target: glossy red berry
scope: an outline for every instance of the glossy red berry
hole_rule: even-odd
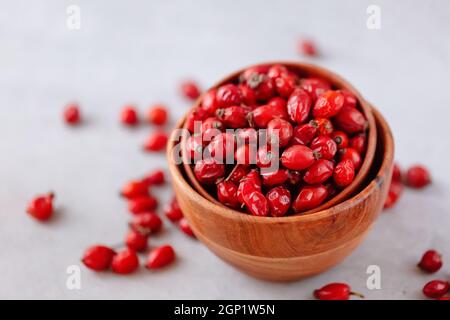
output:
[[[335,142],[331,137],[327,136],[319,136],[315,138],[314,139],[310,145],[311,150],[313,151],[316,157],[317,158],[321,158],[331,160],[333,160],[335,155],[337,151],[337,146]]]
[[[357,106],[358,101],[355,95],[351,92],[347,90],[343,89],[344,90],[339,90],[344,97],[344,106],[353,107],[351,108],[356,108]]]
[[[392,180],[389,189],[387,197],[384,204],[384,208],[387,209],[392,207],[396,204],[400,197],[403,191],[403,184],[399,181]]]
[[[218,119],[222,120],[225,126],[229,128],[233,128],[235,129],[244,127],[248,126],[247,115],[247,110],[239,106],[232,106],[222,109],[218,109],[216,112]]]
[[[262,187],[262,184],[260,176],[258,171],[256,170],[252,170],[243,178],[242,178],[238,187],[237,196],[238,201],[242,204],[243,202],[244,204],[244,197],[249,195],[254,191],[261,191]]]
[[[165,175],[163,170],[154,170],[146,176],[144,177],[142,181],[148,185],[150,186],[157,185],[164,185],[165,183]]]
[[[258,150],[257,154],[256,165],[260,168],[269,168],[278,165],[279,159],[279,155],[278,150],[276,150],[272,149],[270,145],[262,145]]]
[[[202,121],[206,120],[210,115],[207,111],[202,108],[197,108],[190,112],[186,119],[186,128],[192,133],[196,132],[199,133],[201,132]]]
[[[227,84],[218,88],[216,92],[216,100],[219,108],[224,108],[235,105],[240,105],[242,98],[241,99],[241,94],[239,89],[236,85],[232,84]]]
[[[219,160],[230,158],[230,162],[233,158],[233,154],[236,146],[235,139],[236,141],[234,134],[230,132],[223,132],[213,138],[211,142],[207,147],[208,155],[215,158]]]
[[[181,83],[181,87],[180,87],[182,95],[189,99],[193,100],[197,99],[200,95],[200,90],[196,82],[195,82],[191,80],[186,80]]]
[[[112,269],[115,273],[122,274],[129,274],[137,270],[139,266],[139,260],[135,251],[128,249],[124,249],[126,250],[121,251],[114,255],[111,265]]]
[[[130,230],[127,235],[125,241],[125,243],[129,249],[138,252],[143,251],[147,248],[148,242],[148,234],[146,234],[139,232],[135,230]]]
[[[116,254],[115,251],[108,247],[101,245],[96,245],[87,249],[82,257],[82,261],[85,266],[95,271],[102,271],[108,269],[111,265],[112,260],[114,255]]]
[[[281,76],[275,79],[274,82],[277,93],[282,97],[287,98],[290,96],[297,86],[298,81],[297,77],[291,74]]]
[[[313,41],[306,39],[301,39],[298,45],[298,49],[300,54],[307,56],[311,56],[311,57],[319,55],[315,44]]]
[[[293,135],[293,128],[291,124],[287,121],[279,118],[277,118],[270,121],[267,126],[267,141],[269,144],[273,144],[277,143],[280,147],[284,147],[288,145]]]
[[[176,198],[174,197],[171,202],[164,207],[164,212],[166,216],[170,221],[174,222],[178,221],[183,218],[183,213],[180,207]]]
[[[401,169],[398,163],[394,163],[392,177],[392,181],[395,181],[400,182],[402,178],[402,177]]]
[[[166,148],[167,143],[168,139],[167,135],[163,132],[153,132],[147,139],[144,144],[144,149],[147,151],[151,151],[153,152],[160,151]]]
[[[147,114],[147,121],[152,124],[159,125],[164,125],[167,121],[168,115],[166,107],[163,105],[156,105],[152,107],[151,107]]]
[[[289,169],[294,170],[303,170],[308,168],[314,163],[315,159],[313,152],[310,148],[302,145],[294,145],[283,151],[281,158],[281,162],[283,166]]]
[[[149,253],[146,264],[146,268],[151,269],[156,269],[164,267],[168,265],[174,261],[175,257],[175,253],[171,245],[164,245],[154,249]]]
[[[423,292],[426,297],[436,299],[441,297],[445,295],[449,290],[449,283],[448,281],[438,280],[433,280],[429,282],[423,287]]]
[[[308,168],[304,175],[303,180],[307,183],[312,185],[325,183],[324,182],[327,180],[333,175],[334,165],[333,161],[323,159],[319,159],[312,165]]]
[[[406,184],[411,187],[416,188],[422,188],[431,183],[431,178],[428,170],[423,166],[419,165],[416,165],[409,168],[406,173]]]
[[[178,222],[180,230],[187,235],[193,238],[197,238],[196,237],[189,224],[186,218],[183,218]]]
[[[255,97],[257,101],[266,101],[272,97],[275,93],[275,87],[272,79],[267,76],[266,74],[257,72],[253,72],[247,76],[246,82],[245,82],[247,86],[253,90]]]
[[[257,154],[256,145],[250,145],[246,144],[238,147],[235,153],[235,159],[237,164],[245,165],[256,164],[257,162]]]
[[[317,134],[320,135],[328,136],[332,134],[334,130],[333,124],[332,123],[329,119],[325,118],[317,118],[315,119],[310,121],[310,125],[311,124],[317,128]]]
[[[423,255],[420,262],[419,261],[418,266],[424,271],[429,273],[433,273],[439,270],[442,266],[442,258],[440,254],[437,251],[433,250],[427,250]]]
[[[352,134],[362,132],[366,129],[368,124],[366,119],[364,115],[357,109],[352,107],[344,106],[341,110],[334,118],[334,122],[338,128],[348,134]]]
[[[347,147],[349,143],[349,139],[347,135],[347,134],[342,131],[334,131],[330,136],[335,142],[337,146],[338,149],[342,149]]]
[[[242,103],[253,108],[257,103],[255,93],[248,85],[244,83],[245,84],[240,84],[238,85],[239,91],[240,89]]]
[[[128,105],[123,108],[120,115],[120,119],[122,123],[123,124],[127,126],[133,126],[137,125],[139,121],[138,117],[137,112],[134,106]]]
[[[120,193],[123,197],[130,199],[142,196],[146,196],[149,195],[149,184],[144,181],[135,180],[131,180],[133,181],[128,182],[122,189]]]
[[[152,211],[156,208],[158,204],[157,199],[150,195],[145,195],[147,196],[141,196],[130,199],[128,203],[128,209],[131,213],[136,214],[140,214],[146,212]]]
[[[245,177],[249,172],[249,168],[246,166],[237,164],[233,169],[229,175],[227,179],[228,180],[238,185],[243,177]]]
[[[294,202],[292,208],[297,212],[302,212],[306,210],[313,209],[317,207],[326,199],[328,195],[328,191],[326,187],[322,185],[318,185],[316,186],[309,186],[303,187]]]
[[[64,110],[63,115],[65,122],[69,125],[74,125],[78,124],[81,120],[81,114],[80,109],[78,105],[74,103],[70,103],[72,104],[67,105]]]
[[[355,170],[354,163],[350,160],[343,160],[337,164],[334,170],[333,177],[335,184],[340,187],[345,187],[351,184],[353,181],[355,177]]]
[[[216,98],[216,89],[211,89],[213,90],[209,90],[203,97],[201,105],[203,110],[210,116],[211,116],[215,115],[216,111],[218,108],[218,104]]]
[[[289,179],[289,174],[288,170],[284,169],[278,169],[278,170],[266,173],[261,173],[262,182],[265,187],[271,187],[283,184],[284,183]]]
[[[194,162],[202,158],[203,154],[203,145],[204,141],[202,136],[200,135],[191,135],[186,139],[185,148],[186,155],[188,156],[190,161],[194,161]]]
[[[339,150],[339,157],[340,161],[349,160],[351,160],[353,162],[356,172],[360,168],[362,164],[362,160],[361,156],[355,149],[351,148],[346,148]]]
[[[254,190],[247,193],[244,189],[243,194],[244,203],[247,209],[252,215],[257,216],[268,216],[270,211],[269,204],[266,198],[263,193],[257,190]]]
[[[289,71],[288,70],[285,66],[280,64],[277,64],[270,67],[267,72],[267,75],[270,79],[275,80],[275,79],[289,75]]]
[[[278,100],[273,100],[273,102],[266,105],[263,105],[256,108],[249,114],[249,123],[253,126],[260,128],[266,128],[268,124],[272,119],[279,118],[286,120],[288,120],[288,116],[286,106],[286,102],[280,98],[282,100],[276,99]]]
[[[300,87],[307,91],[310,95],[314,102],[315,101],[316,101],[318,97],[319,96],[323,93],[329,90],[331,90],[331,85],[326,81],[322,79],[318,78],[305,78],[300,81]]]
[[[300,124],[304,123],[308,118],[312,104],[312,100],[308,93],[304,90],[300,88],[296,88],[290,96],[287,103],[287,110],[291,121]]]
[[[152,212],[144,212],[137,215],[135,215],[129,224],[132,229],[142,234],[146,234],[155,233],[161,229],[162,225],[162,221],[160,217],[156,213]]]
[[[217,192],[218,200],[223,204],[229,207],[234,208],[238,208],[240,205],[239,200],[238,202],[237,196],[238,186],[232,182],[230,181],[223,181],[218,184],[217,185]]]
[[[284,216],[290,208],[291,200],[291,196],[290,191],[286,188],[282,186],[278,186],[270,190],[266,195],[270,210],[270,215],[276,217]]]
[[[203,121],[201,128],[202,135],[204,140],[207,141],[211,141],[213,137],[219,134],[225,129],[225,127],[222,121],[216,117],[210,117]]]
[[[52,216],[53,212],[53,207],[54,193],[48,193],[50,194],[35,197],[28,205],[27,209],[27,213],[36,219],[42,221],[46,221]]]
[[[357,134],[357,135],[351,138],[349,142],[349,147],[353,148],[354,149],[361,155],[362,155],[365,153],[366,149],[366,135],[364,134]]]
[[[313,116],[316,118],[329,118],[335,116],[341,110],[344,105],[344,96],[338,91],[334,91],[330,90],[321,94],[317,99],[313,108]]]
[[[350,287],[346,284],[342,283],[331,283],[326,285],[321,288],[314,291],[314,295],[316,299],[323,300],[348,300],[350,297],[350,295],[356,295],[362,298],[364,297],[361,294],[352,292]]]
[[[316,135],[317,131],[317,127],[309,123],[308,123],[301,125],[294,128],[293,133],[293,137],[292,141],[296,144],[304,145],[308,145],[313,139]]]
[[[220,178],[224,176],[225,172],[225,166],[223,163],[219,163],[215,158],[208,158],[206,159],[202,159],[197,162],[194,167],[194,173],[198,181],[203,184],[213,184]]]

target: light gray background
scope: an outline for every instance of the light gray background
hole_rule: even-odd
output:
[[[0,278],[0,298],[135,298],[139,299],[214,298],[297,299],[310,298],[312,290],[328,282],[345,281],[370,299],[393,298],[420,298],[423,284],[436,276],[423,276],[414,266],[427,248],[434,247],[443,252],[447,264],[439,274],[441,278],[449,277],[450,203],[447,191],[450,183],[448,125],[450,102],[449,84],[450,44],[448,37],[450,26],[448,1],[277,1],[277,5],[254,1],[34,1],[2,0],[0,14]],[[151,128],[144,126],[137,130],[126,130],[118,124],[118,115],[123,103],[134,102],[144,111],[151,103],[164,102],[169,106],[173,120],[182,115],[190,105],[177,94],[177,85],[184,77],[195,77],[205,88],[231,71],[246,65],[269,60],[300,60],[295,47],[302,34],[315,38],[324,56],[312,61],[336,71],[351,81],[387,118],[395,134],[398,160],[405,166],[419,161],[432,169],[434,185],[421,192],[407,190],[397,207],[381,215],[366,241],[343,263],[325,274],[294,283],[281,284],[258,281],[238,272],[215,257],[202,245],[185,237],[169,224],[161,235],[150,240],[153,245],[169,242],[176,248],[179,258],[174,266],[156,273],[143,270],[124,278],[111,273],[97,274],[82,268],[82,291],[66,290],[66,266],[78,263],[84,249],[92,243],[117,243],[123,238],[129,216],[117,192],[124,182],[165,164],[164,156],[140,153],[141,144]],[[23,212],[30,197],[50,189],[56,191],[58,214],[49,224],[38,224]],[[74,130],[66,128],[61,121],[62,106],[74,99],[80,102],[86,121],[83,126]],[[72,32],[66,28],[66,7],[71,3],[81,6],[82,30]],[[374,32],[366,28],[366,7],[377,3],[382,9],[382,29]],[[380,265],[382,273],[382,290],[369,291],[365,286],[367,265]],[[164,203],[172,192],[167,188],[157,193]]]

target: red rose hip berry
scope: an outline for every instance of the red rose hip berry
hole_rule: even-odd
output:
[[[155,152],[160,151],[166,148],[167,143],[168,139],[167,135],[163,132],[153,132],[147,139],[144,144],[144,148],[146,151],[150,151]]]
[[[137,112],[134,106],[128,105],[130,106],[125,106],[122,110],[120,116],[121,123],[127,126],[133,126],[137,125],[139,121],[138,117]]]
[[[180,230],[187,235],[193,238],[197,238],[196,237],[189,224],[186,218],[182,218],[178,223]]]
[[[162,225],[162,221],[160,217],[156,213],[152,212],[143,212],[133,217],[133,218],[129,224],[132,229],[142,234],[146,234],[155,233],[161,229]]]
[[[297,212],[304,212],[302,211],[313,209],[317,207],[327,198],[328,194],[328,190],[325,186],[321,185],[315,186],[309,186],[303,187],[294,202],[292,208]]]
[[[166,107],[162,105],[155,105],[148,111],[147,116],[147,121],[152,124],[159,125],[164,125],[167,121],[168,115]]]
[[[170,264],[174,261],[175,257],[175,253],[171,245],[164,245],[151,250],[151,251],[148,256],[146,264],[146,268],[151,269],[156,269],[164,267]]]
[[[340,92],[336,91],[331,91],[331,90],[321,94],[317,99],[314,106],[313,111],[313,116],[316,118],[329,118],[335,116],[341,110],[344,105],[344,96]]]
[[[314,153],[316,157],[317,158],[321,158],[329,160],[333,160],[335,155],[337,151],[337,146],[334,140],[331,138],[327,136],[318,136],[311,142],[310,147]]]
[[[120,193],[121,195],[122,196],[128,199],[131,199],[136,197],[145,196],[149,194],[149,184],[143,181],[132,180],[123,187]]]
[[[197,162],[194,167],[194,173],[198,181],[199,181],[203,184],[213,184],[220,178],[224,176],[225,172],[225,165],[219,162],[214,158],[208,158],[206,159],[202,159]]]
[[[355,295],[363,298],[362,294],[352,292],[350,286],[346,284],[342,283],[331,283],[326,285],[321,288],[314,291],[314,295],[316,299],[323,300],[348,300],[350,297],[350,295]]]
[[[313,152],[310,148],[302,145],[294,145],[283,151],[281,158],[281,162],[283,166],[289,169],[294,170],[303,170],[308,168],[314,163],[315,159]]]
[[[420,262],[419,261],[418,266],[424,271],[429,273],[433,273],[439,270],[442,266],[442,258],[440,254],[437,251],[433,250],[427,250],[423,255]]]
[[[247,110],[239,106],[232,106],[222,109],[218,109],[216,112],[217,117],[222,120],[226,127],[231,128],[237,129],[238,128],[242,128],[248,126],[247,115]]]
[[[449,283],[448,281],[438,280],[433,280],[429,282],[423,287],[423,292],[425,296],[430,298],[437,299],[445,295],[449,290]]]
[[[217,192],[218,200],[225,205],[232,208],[238,208],[240,204],[237,198],[237,194],[238,188],[233,182],[229,181],[223,181],[218,184],[217,185]]]
[[[270,190],[266,195],[270,210],[270,215],[274,217],[278,217],[283,216],[286,214],[290,207],[291,201],[291,196],[290,191],[286,188],[282,186],[278,186]]]
[[[298,126],[293,129],[293,139],[292,139],[295,144],[306,145],[308,145],[313,139],[316,135],[317,131],[317,127],[309,123]]]
[[[347,134],[342,131],[334,131],[330,136],[335,142],[337,146],[338,149],[342,149],[347,147],[349,143],[349,139],[347,135]]]
[[[361,156],[355,149],[351,148],[346,148],[339,150],[339,157],[340,161],[348,160],[352,161],[355,167],[355,170],[359,170],[362,164],[362,160]]]
[[[279,147],[284,147],[288,145],[293,135],[293,128],[291,124],[287,121],[282,119],[277,118],[270,121],[267,126],[267,139],[268,143],[278,143]]]
[[[31,201],[28,205],[27,209],[27,213],[36,219],[42,221],[46,221],[52,216],[53,212],[53,204],[54,194],[50,193],[46,195],[38,196]]]
[[[126,237],[125,242],[126,244],[129,249],[138,252],[144,251],[147,247],[148,243],[148,234],[146,234],[139,232],[135,230],[130,230]]]
[[[365,153],[367,145],[366,144],[366,135],[364,134],[357,134],[357,135],[350,139],[349,142],[348,146],[354,149],[361,155]]]
[[[419,165],[416,165],[409,168],[406,173],[406,184],[411,187],[414,188],[422,188],[429,184],[431,181],[430,175],[428,170],[423,166]]]
[[[194,81],[190,80],[186,80],[181,83],[181,87],[180,87],[182,95],[189,99],[193,100],[197,99],[200,95],[200,90],[198,86]]]
[[[155,209],[158,205],[158,201],[154,197],[150,195],[145,195],[147,196],[141,196],[130,199],[128,203],[128,210],[132,213],[137,215],[142,213],[151,211]]]
[[[65,122],[69,125],[74,125],[78,124],[81,120],[81,114],[79,106],[76,104],[72,103],[72,104],[67,105],[64,110],[63,115]]]
[[[287,105],[287,110],[291,121],[300,124],[304,123],[308,118],[312,103],[312,99],[306,91],[300,88],[298,88],[291,94],[288,100]]]
[[[334,169],[333,178],[337,186],[341,187],[345,187],[349,185],[353,182],[355,175],[355,168],[353,162],[350,160],[345,160],[340,162],[339,162]]]
[[[320,184],[324,182],[330,178],[333,174],[334,164],[331,160],[319,159],[312,165],[308,168],[303,177],[303,181],[311,185]]]
[[[135,271],[139,266],[139,260],[137,255],[135,251],[128,249],[119,252],[113,257],[111,265],[112,269],[115,273],[122,274],[129,274]]]
[[[164,207],[164,212],[166,216],[170,221],[174,222],[178,221],[183,218],[183,213],[180,207],[176,198],[174,196],[172,200],[172,201]]]
[[[268,216],[270,210],[269,208],[269,204],[266,198],[263,193],[257,190],[255,190],[248,192],[244,189],[242,194],[244,201],[244,203],[250,213],[255,216]]]
[[[334,118],[334,122],[338,128],[348,134],[352,134],[362,132],[367,128],[367,121],[364,115],[358,110],[356,108],[345,106],[341,110]]]
[[[95,271],[102,271],[108,269],[111,265],[112,260],[114,255],[116,254],[115,251],[108,247],[101,245],[97,245],[91,247],[86,250],[83,256],[82,261],[85,266]]]
[[[224,108],[235,105],[240,105],[241,101],[241,94],[239,89],[236,85],[232,84],[227,84],[218,88],[216,92],[216,98],[217,104],[219,108]]]

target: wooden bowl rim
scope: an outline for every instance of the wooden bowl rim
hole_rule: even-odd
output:
[[[370,194],[384,182],[383,172],[389,171],[388,165],[393,162],[394,152],[394,143],[392,133],[385,119],[376,109],[372,107],[374,113],[378,123],[385,137],[383,160],[377,173],[374,179],[368,182],[366,187],[350,198],[329,208],[310,214],[304,214],[279,217],[264,217],[254,216],[223,206],[221,206],[207,199],[200,194],[184,179],[179,167],[173,160],[173,156],[172,152],[175,146],[175,132],[172,133],[167,150],[167,156],[169,163],[169,169],[173,179],[177,179],[192,197],[192,201],[201,202],[203,206],[208,207],[213,212],[225,218],[239,221],[243,223],[277,223],[282,224],[302,221],[303,222],[311,222],[323,219],[338,214],[351,208],[360,203],[370,196]],[[181,119],[176,128],[181,128],[185,118]]]
[[[367,132],[367,148],[363,162],[353,182],[342,190],[334,197],[326,201],[316,208],[293,214],[296,215],[306,215],[330,208],[343,201],[353,194],[364,181],[369,171],[372,164],[376,149],[377,129],[370,105],[353,85],[345,79],[334,72],[322,67],[310,63],[296,62],[279,61],[275,62],[265,62],[245,67],[238,70],[225,77],[202,94],[195,102],[189,110],[187,114],[199,106],[205,93],[212,89],[234,80],[246,69],[258,66],[268,66],[278,64],[284,65],[290,69],[300,69],[300,73],[305,73],[314,76],[319,76],[325,79],[335,86],[338,82],[342,88],[350,91],[355,94],[368,121],[369,125]],[[225,208],[227,208],[216,199],[198,182],[190,165],[186,154],[182,151],[183,164],[185,172],[194,188],[198,193],[212,202]],[[186,143],[186,138],[184,135],[181,140],[181,146],[183,150]],[[186,122],[182,127],[186,130]]]

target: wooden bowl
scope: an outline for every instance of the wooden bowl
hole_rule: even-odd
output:
[[[258,278],[276,281],[288,281],[320,273],[339,263],[357,247],[362,241],[382,209],[389,188],[392,172],[394,156],[394,144],[390,129],[384,119],[378,112],[374,111],[378,131],[377,156],[367,177],[365,186],[360,186],[360,191],[353,197],[328,209],[308,215],[300,215],[275,218],[269,217],[257,217],[238,212],[210,201],[197,192],[186,179],[184,167],[175,161],[176,151],[173,134],[168,146],[168,157],[173,186],[179,203],[195,234],[206,246],[218,256],[238,269]]]
[[[315,65],[303,63],[283,62],[275,62],[271,63],[257,64],[260,65],[267,65],[282,64],[303,77],[318,77],[327,80],[335,89],[345,89],[353,93],[358,99],[362,110],[368,122],[367,143],[367,149],[361,167],[352,183],[332,198],[322,204],[318,207],[304,212],[296,213],[302,215],[314,213],[331,207],[347,199],[355,193],[367,175],[373,160],[376,147],[377,133],[375,122],[370,105],[350,83],[338,75],[330,71]],[[202,196],[218,205],[225,207],[214,196],[199,183],[195,176],[187,154],[182,154],[185,172],[191,184]],[[226,77],[215,85],[213,88],[217,88],[224,84],[232,82],[237,80],[239,76],[248,67],[237,71]],[[185,135],[181,140],[181,150],[185,150],[185,146],[187,138]],[[197,108],[203,100],[201,96],[195,103],[191,109]],[[184,127],[186,130],[186,123]]]

